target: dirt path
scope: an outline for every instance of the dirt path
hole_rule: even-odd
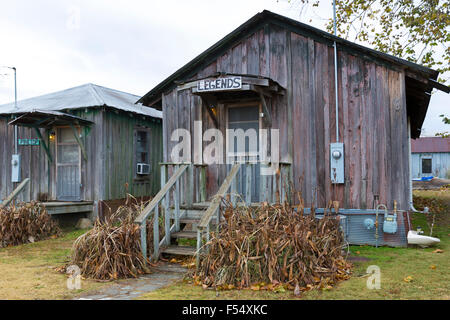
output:
[[[182,279],[187,272],[187,269],[175,264],[162,263],[157,266],[152,274],[145,275],[135,279],[120,280],[109,286],[106,286],[96,291],[85,293],[75,299],[80,300],[129,300],[137,298],[144,294],[166,286],[172,284],[174,281]]]

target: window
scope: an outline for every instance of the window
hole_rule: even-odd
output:
[[[432,174],[432,159],[430,158],[423,158],[422,161],[422,174]]]
[[[134,166],[135,170],[135,174],[136,172],[137,164],[150,164],[149,155],[149,148],[150,150],[149,141],[149,130],[147,129],[141,128],[143,129],[136,129],[135,134],[135,164]]]

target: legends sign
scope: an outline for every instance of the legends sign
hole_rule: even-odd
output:
[[[205,79],[197,81],[197,92],[223,91],[226,90],[237,90],[242,89],[242,77],[238,76],[231,77],[226,77],[214,79]]]

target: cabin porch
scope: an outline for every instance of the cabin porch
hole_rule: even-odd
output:
[[[51,215],[71,214],[82,213],[91,214],[94,209],[94,202],[92,201],[68,202],[56,201],[51,201],[47,202],[40,202],[41,205],[46,208],[47,212]]]
[[[293,197],[299,194],[293,192],[291,180],[292,174],[290,164],[280,162],[278,170],[272,175],[262,175],[258,177],[259,188],[258,201],[254,201],[255,195],[251,188],[254,184],[255,176],[251,172],[256,163],[245,162],[227,165],[227,175],[213,196],[207,198],[207,165],[187,163],[161,163],[161,189],[135,221],[141,226],[141,244],[144,256],[148,254],[146,220],[154,214],[153,238],[159,240],[154,242],[152,258],[156,261],[161,253],[177,255],[194,255],[199,259],[198,253],[204,249],[202,243],[208,242],[211,229],[220,227],[220,222],[225,219],[222,214],[221,206],[226,203],[236,206],[259,206],[263,203],[289,203],[297,210]],[[341,226],[348,244],[367,244],[377,246],[385,245],[406,247],[406,235],[410,227],[409,212],[398,210],[357,209],[333,208],[329,212],[339,218]],[[396,214],[397,231],[393,234],[383,233],[383,227],[386,216]],[[196,246],[181,246],[177,244],[178,239],[195,239]],[[325,208],[314,208],[316,217],[320,219],[325,212]],[[164,221],[164,233],[160,234],[160,220]],[[304,208],[304,214],[310,214],[313,208]],[[373,227],[367,226],[367,220],[373,221]],[[268,166],[271,164],[258,164]]]

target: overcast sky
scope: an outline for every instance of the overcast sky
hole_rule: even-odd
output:
[[[143,95],[179,68],[257,13],[265,9],[308,23],[323,29],[327,18],[332,16],[331,5],[323,2],[318,9],[300,12],[300,7],[285,0],[177,0],[151,1],[115,0],[33,1],[16,0],[0,2],[0,66],[13,66],[17,67],[18,95],[19,100],[76,86],[89,82],[139,95]],[[444,113],[449,114],[450,95],[439,92],[433,94],[424,126],[426,136],[436,132],[448,130],[438,116]],[[13,76],[11,70],[0,67],[0,104],[12,102],[14,98]]]

